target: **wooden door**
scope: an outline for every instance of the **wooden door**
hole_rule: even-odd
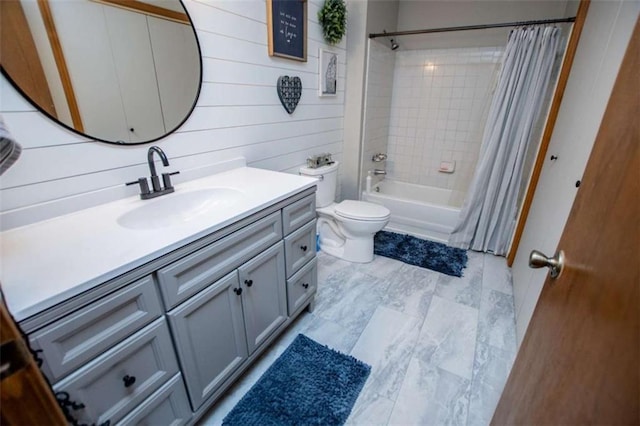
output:
[[[639,230],[640,208],[640,93],[638,73],[640,66],[640,45],[639,22],[636,26],[619,73],[579,190],[558,248],[565,251],[566,261],[565,270],[558,279],[546,281],[539,301],[492,421],[494,425],[519,424],[640,424],[640,328],[639,324],[640,308],[640,234]]]
[[[0,365],[0,424],[5,425],[66,425],[67,423],[54,395],[28,350],[16,325],[10,315],[1,297],[0,298]]]

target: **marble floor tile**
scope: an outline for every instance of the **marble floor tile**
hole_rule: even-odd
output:
[[[352,269],[345,269],[327,279],[324,283],[318,283],[318,293],[314,315],[331,320],[345,328],[348,332],[360,335],[380,302],[384,289],[389,284],[372,276]]]
[[[362,333],[351,353],[351,355],[371,366],[371,372],[362,393],[371,393],[395,400],[403,379],[423,322],[420,318],[411,316],[385,307],[379,306],[374,313],[367,326]]]
[[[369,263],[357,264],[356,267],[359,271],[366,273],[373,273],[373,275],[379,278],[384,279],[391,276],[393,274],[405,264],[397,260],[378,255],[374,255],[373,261]]]
[[[482,284],[483,289],[491,289],[508,294],[513,295],[512,279],[510,270],[506,264],[506,260],[504,257],[487,254],[484,257],[484,264]]]
[[[515,318],[513,300],[512,296],[495,290],[487,289],[483,289],[482,298],[479,311],[478,337],[478,341],[490,344],[500,349],[506,350],[511,353],[515,353],[516,347],[516,341]]]
[[[405,264],[392,275],[388,278],[389,284],[387,289],[384,293],[382,299],[382,305],[386,306],[409,315],[424,319],[425,318],[440,274],[430,270],[410,265]]]
[[[467,424],[471,426],[485,426],[489,424],[496,407],[514,361],[514,354],[494,347],[481,342],[478,342],[476,350],[476,354],[474,364],[474,369],[470,395],[468,417]]]
[[[322,252],[317,252],[318,272],[318,282],[324,282],[328,277],[342,269],[351,267],[352,264],[333,256],[327,254]]]
[[[455,277],[439,273],[439,277],[436,286],[435,294],[446,299],[475,308],[479,307],[481,296],[483,268],[484,268],[484,254],[468,251],[468,260],[466,268],[463,268],[463,277]]]
[[[388,425],[466,425],[470,386],[470,381],[413,357],[410,363],[402,386],[389,420]]]
[[[515,357],[515,330],[511,276],[503,257],[468,251],[469,261],[460,279],[378,256],[370,264],[352,264],[321,252],[318,256],[318,291],[316,297],[316,308],[313,313],[304,312],[270,347],[198,424],[217,425],[292,341],[300,333],[341,352],[350,354],[372,365],[372,372],[356,402],[346,424],[351,425],[488,425]]]
[[[339,324],[331,320],[316,316],[313,314],[308,314],[308,319],[300,329],[295,331],[297,336],[298,332],[303,334],[321,344],[329,347],[345,354],[349,354],[359,337],[361,333],[355,333],[346,329]],[[286,348],[290,343],[284,343]]]
[[[389,399],[374,393],[361,392],[346,422],[346,425],[360,425],[364,426],[375,425],[387,425],[393,409],[395,402]]]
[[[477,309],[434,296],[417,343],[414,356],[424,362],[441,368],[466,379],[471,380],[472,376],[473,364],[478,321],[478,313]]]

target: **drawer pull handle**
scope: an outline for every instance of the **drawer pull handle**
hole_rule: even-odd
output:
[[[136,377],[134,376],[125,375],[123,378],[124,385],[125,387],[129,387],[133,385],[135,383],[136,379]]]
[[[306,289],[308,289],[309,285],[308,283],[302,283],[302,286]]]
[[[251,287],[253,283],[253,282],[250,278],[249,280],[245,280],[244,282],[247,287]]]
[[[300,249],[304,252],[306,252],[308,247],[306,245],[302,245],[301,247],[300,245]]]
[[[237,295],[241,295],[242,291],[242,288],[234,288],[233,290]]]

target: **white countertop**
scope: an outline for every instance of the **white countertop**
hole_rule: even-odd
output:
[[[237,203],[206,215],[200,215],[182,224],[158,229],[131,230],[117,224],[117,218],[143,203],[151,203],[156,200],[141,201],[138,195],[1,233],[0,280],[9,310],[18,322],[113,278],[246,217],[274,203],[285,199],[316,184],[316,179],[248,167],[236,169],[176,185],[176,192],[158,198],[167,199],[177,194],[202,188],[233,188],[245,193]]]

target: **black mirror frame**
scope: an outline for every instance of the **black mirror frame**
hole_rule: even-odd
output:
[[[52,116],[29,97],[14,81],[0,62],[0,72],[20,95],[40,112],[53,122],[74,133],[83,137],[88,138],[92,141],[105,143],[113,145],[126,146],[142,145],[152,143],[164,138],[172,134],[184,124],[191,115],[197,104],[201,92],[203,79],[203,62],[202,53],[196,29],[194,25],[193,20],[190,15],[182,0],[178,0],[182,6],[191,24],[191,28],[194,34],[199,60],[199,81],[193,104],[184,117],[173,129],[158,137],[147,141],[136,142],[110,141],[98,138],[79,131],[72,127],[62,122],[57,118]]]

